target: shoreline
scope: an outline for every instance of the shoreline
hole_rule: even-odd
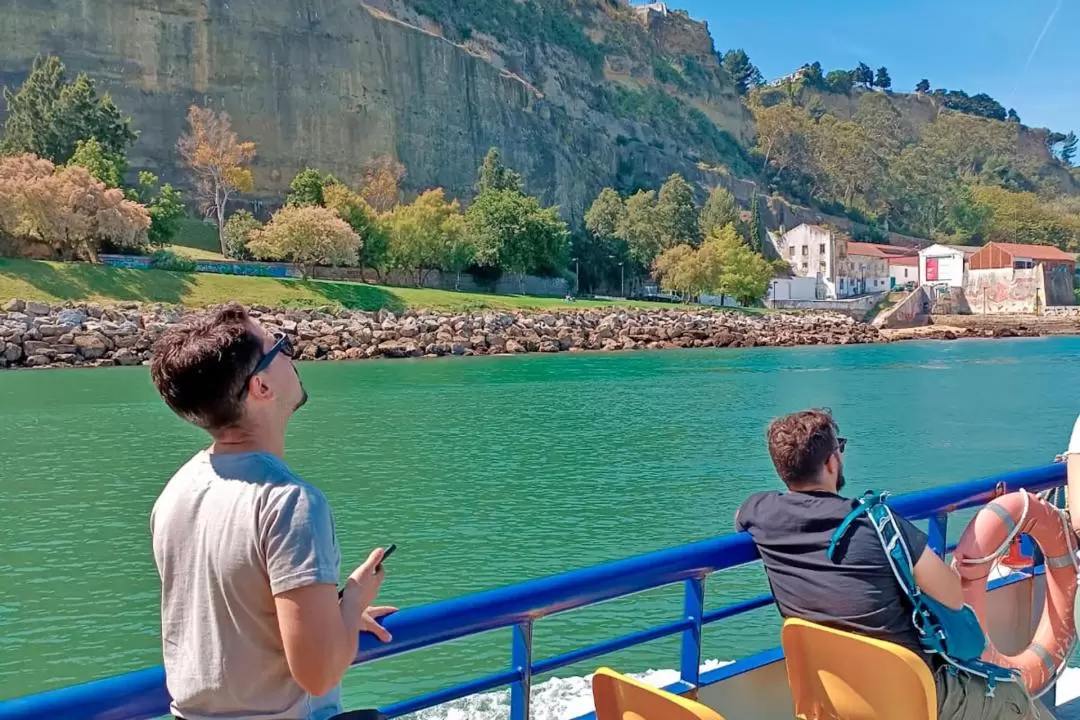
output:
[[[944,324],[897,330],[881,329],[839,313],[747,313],[718,309],[577,309],[502,311],[482,310],[458,313],[410,311],[397,314],[384,310],[369,312],[330,308],[312,309],[269,308],[255,305],[248,310],[272,331],[284,331],[295,343],[298,361],[327,361],[455,356],[459,357],[543,353],[715,348],[790,347],[816,345],[879,344],[906,340],[1021,337],[1040,336],[1037,319],[1002,324],[990,318],[963,328]],[[102,305],[69,302],[58,306],[14,299],[0,305],[0,368],[58,368],[148,365],[153,343],[168,327],[201,310],[129,303]]]

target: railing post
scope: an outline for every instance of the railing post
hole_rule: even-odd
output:
[[[930,517],[928,527],[928,543],[932,550],[940,557],[944,558],[947,545],[947,530],[948,516],[945,512]]]
[[[701,635],[704,606],[704,592],[705,580],[701,578],[694,578],[685,580],[684,599],[684,618],[689,620],[694,624],[682,633],[680,673],[682,681],[696,687],[699,683],[699,675],[701,660]]]
[[[512,668],[520,673],[520,679],[512,683],[511,687],[510,720],[529,720],[530,714],[531,676],[532,654],[532,620],[515,625],[512,630]]]

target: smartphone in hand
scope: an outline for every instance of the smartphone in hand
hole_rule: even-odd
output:
[[[396,549],[396,544],[392,543],[385,549],[382,561],[385,561]],[[338,593],[339,599],[343,596],[344,588],[340,588]],[[376,567],[376,571],[380,570],[383,562],[380,562]]]

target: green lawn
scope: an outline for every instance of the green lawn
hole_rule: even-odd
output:
[[[420,288],[401,288],[344,282],[314,281],[128,269],[81,263],[66,263],[0,258],[0,301],[12,298],[57,303],[70,300],[103,303],[126,301],[173,304],[200,307],[235,300],[245,304],[278,307],[312,307],[329,305],[366,310],[388,309],[398,311],[409,308],[454,311],[490,309],[611,307],[616,306],[671,308],[671,305],[630,301],[578,301],[570,304],[559,298],[455,292]]]

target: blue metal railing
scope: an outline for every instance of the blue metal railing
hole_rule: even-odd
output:
[[[680,687],[689,688],[699,684],[702,626],[772,604],[768,594],[704,612],[704,578],[711,573],[751,563],[759,557],[748,535],[742,532],[423,606],[403,610],[385,619],[394,640],[386,645],[362,634],[356,664],[363,663],[502,628],[512,628],[510,669],[382,708],[387,717],[397,717],[481,692],[510,686],[512,720],[526,720],[529,716],[529,694],[532,676],[664,637],[682,634]],[[685,582],[684,615],[679,620],[544,659],[532,658],[533,623],[544,617],[678,582]],[[143,720],[168,714],[168,700],[162,667],[156,667],[69,687],[0,702],[0,720],[27,720],[46,717],[56,720]],[[912,520],[929,519],[930,546],[941,555],[951,550],[946,541],[948,513],[982,505],[998,495],[1024,488],[1036,493],[1065,483],[1065,465],[1053,465],[912,493],[890,499],[890,507]],[[760,665],[779,659],[778,651],[769,651],[761,655]]]

